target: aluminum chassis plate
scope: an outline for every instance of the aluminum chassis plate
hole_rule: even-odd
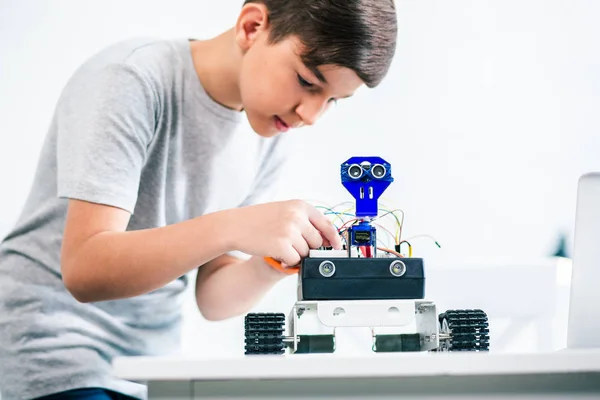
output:
[[[288,330],[293,352],[297,351],[299,335],[308,335],[312,333],[300,331],[299,318],[312,317],[323,327],[335,335],[336,328],[353,327],[361,327],[370,328],[374,344],[377,334],[404,333],[419,333],[422,352],[439,348],[439,329],[438,316],[435,304],[431,301],[425,300],[334,300],[332,301],[296,301],[290,313]],[[414,323],[416,330],[412,332],[393,332],[395,327],[405,327]]]

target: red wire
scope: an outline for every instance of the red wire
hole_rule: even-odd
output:
[[[355,219],[352,219],[343,224],[338,230],[338,232],[339,232],[344,229],[344,227],[350,223],[361,220],[357,218],[353,218]]]
[[[369,246],[360,246],[361,251],[366,258],[371,258],[372,256],[371,247]]]

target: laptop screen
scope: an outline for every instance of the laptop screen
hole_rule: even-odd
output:
[[[575,224],[572,274],[567,337],[567,348],[600,348],[600,173],[591,173],[582,176],[578,183],[577,202]]]

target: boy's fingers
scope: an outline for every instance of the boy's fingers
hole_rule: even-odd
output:
[[[308,225],[303,233],[303,237],[310,249],[314,249],[318,248],[323,245],[323,237],[321,233],[311,224],[306,224]]]
[[[337,230],[331,221],[325,216],[315,208],[313,214],[310,218],[310,222],[319,230],[324,238],[328,240],[330,244],[334,249],[338,250],[342,248],[342,244],[341,239]]]
[[[296,249],[292,246],[290,246],[285,253],[282,258],[281,262],[289,266],[293,266],[299,264],[301,260],[301,256]]]
[[[308,256],[309,255],[310,247],[305,238],[300,234],[299,234],[295,241],[294,240],[293,246],[300,258],[303,258]],[[297,263],[295,264],[290,264],[292,265],[296,265]],[[299,259],[298,264],[300,261]]]

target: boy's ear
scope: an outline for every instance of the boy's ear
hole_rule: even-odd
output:
[[[254,44],[259,37],[268,34],[269,21],[268,18],[268,10],[264,4],[258,3],[248,3],[243,6],[235,26],[235,36],[237,44],[244,53]]]

